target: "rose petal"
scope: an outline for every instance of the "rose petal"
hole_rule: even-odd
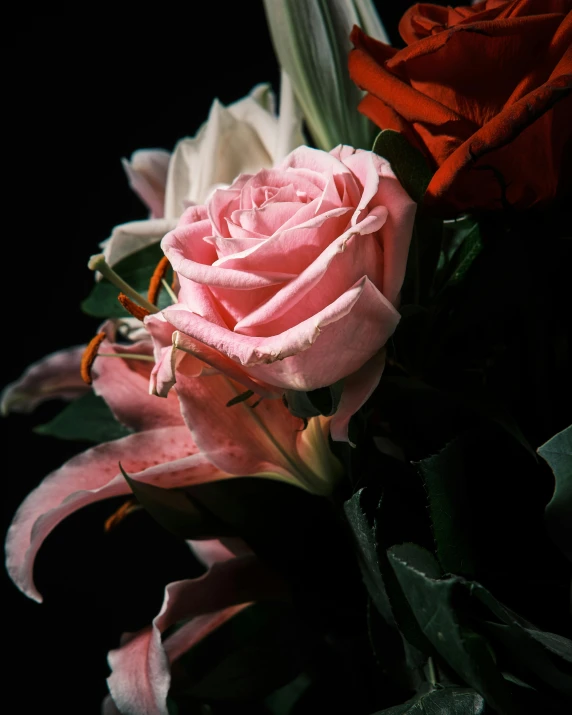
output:
[[[187,428],[183,426],[151,430],[99,445],[73,458],[46,478],[24,501],[18,510],[9,529],[6,542],[7,569],[15,584],[30,597],[38,601],[43,600],[34,585],[32,572],[35,555],[48,534],[67,516],[85,505],[110,497],[128,493],[130,489],[118,468],[119,461],[132,478],[167,488],[209,481],[225,476],[202,455],[197,454],[197,448]]]
[[[325,309],[283,333],[268,337],[244,336],[215,326],[188,311],[168,308],[162,313],[168,321],[184,333],[218,350],[243,366],[250,375],[280,387],[308,390],[332,384],[346,375],[356,370],[379,350],[397,325],[400,315],[365,276]],[[345,357],[342,365],[338,358],[342,351]],[[359,301],[358,311],[352,310]]]
[[[235,325],[234,330],[243,334],[270,335],[282,332],[322,310],[364,275],[368,276],[381,288],[381,270],[383,266],[383,256],[375,235],[381,228],[387,217],[387,209],[378,207],[360,223],[348,229],[329,243],[313,262],[295,278],[278,291],[268,300],[252,311]],[[282,321],[278,320],[287,313],[291,313]],[[308,295],[316,287],[313,297]],[[316,232],[318,238],[323,226]],[[294,237],[301,236],[294,231]],[[309,233],[308,240],[313,234]]]
[[[362,212],[368,205],[372,207],[379,206],[389,207],[387,219],[380,231],[383,245],[383,293],[392,304],[396,305],[405,274],[407,260],[417,206],[400,184],[387,161],[371,152],[356,150],[353,154],[345,157],[344,162],[361,181],[364,188],[362,197],[358,209]]]
[[[85,346],[75,346],[51,354],[29,366],[18,380],[6,386],[0,396],[0,411],[4,416],[11,412],[31,412],[40,404],[47,400],[56,399],[73,400],[88,392],[91,388],[82,380],[80,373],[80,365]]]
[[[292,274],[281,272],[247,272],[222,268],[210,265],[217,259],[216,253],[212,245],[201,239],[210,235],[209,225],[205,222],[181,226],[168,233],[163,239],[161,245],[174,270],[189,280],[210,286],[230,287],[236,290],[246,290],[276,285],[292,278]]]
[[[342,396],[337,410],[332,419],[330,426],[331,437],[335,441],[349,442],[348,429],[350,419],[367,401],[379,383],[385,364],[385,351],[381,350],[353,374],[345,378]]]
[[[259,273],[263,270],[278,273],[280,268],[294,277],[316,259],[347,227],[352,210],[348,208],[334,208],[324,207],[323,213],[311,217],[296,224],[292,227],[285,226],[264,242],[258,243],[242,252],[219,259],[215,264],[226,269]],[[310,210],[313,214],[318,206],[313,205]],[[304,209],[304,214],[310,213]]]

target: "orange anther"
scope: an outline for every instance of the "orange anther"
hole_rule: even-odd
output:
[[[122,306],[133,316],[141,321],[151,313],[148,310],[138,305],[133,301],[129,297],[123,293],[119,293],[118,299]]]
[[[164,279],[170,263],[165,255],[158,263],[150,280],[148,291],[148,301],[151,303],[156,304],[158,299],[163,279]]]
[[[101,344],[106,337],[106,332],[100,332],[89,343],[83,353],[80,368],[80,373],[82,378],[86,384],[91,385],[92,381],[91,370]]]
[[[122,522],[124,518],[134,511],[135,511],[141,507],[136,500],[132,498],[124,502],[104,523],[104,531],[108,532]]]

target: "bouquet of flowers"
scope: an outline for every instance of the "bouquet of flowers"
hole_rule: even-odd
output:
[[[216,100],[197,134],[179,140],[172,151],[142,148],[123,162],[127,181],[148,210],[148,218],[117,225],[97,252],[86,250],[93,276],[88,296],[77,295],[84,313],[98,320],[96,333],[31,365],[2,394],[2,413],[31,411],[49,399],[69,403],[39,430],[44,436],[92,443],[43,479],[18,508],[6,537],[6,566],[13,583],[29,598],[42,601],[33,573],[36,554],[49,534],[72,513],[106,500],[105,532],[129,531],[130,522],[170,534],[164,548],[185,548],[183,577],[159,585],[165,594],[147,621],[111,643],[104,715],[179,715],[210,713],[405,715],[525,715],[569,713],[572,702],[572,646],[569,613],[572,542],[572,399],[569,274],[572,167],[572,3],[568,0],[484,0],[468,6],[411,5],[393,28],[370,0],[263,0],[267,26],[281,71],[278,93],[264,83],[227,106]]]

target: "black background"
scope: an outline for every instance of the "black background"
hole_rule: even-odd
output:
[[[93,279],[86,262],[115,224],[146,217],[146,210],[129,188],[119,161],[141,147],[172,148],[179,137],[193,135],[204,120],[215,95],[225,104],[243,97],[256,83],[270,81],[276,90],[279,71],[267,31],[261,2],[204,3],[139,7],[132,17],[85,7],[75,12],[39,15],[28,11],[5,22],[3,42],[7,58],[3,70],[3,225],[2,248],[3,343],[2,386],[17,378],[26,366],[55,350],[90,340],[99,322],[80,313],[79,302],[88,295]],[[13,696],[12,712],[33,713],[53,708],[59,713],[97,713],[106,690],[106,651],[117,646],[121,632],[144,627],[159,610],[165,583],[194,574],[196,568],[185,548],[139,512],[109,535],[103,534],[103,522],[119,504],[107,502],[84,510],[69,518],[48,538],[37,559],[36,581],[46,601],[38,606],[19,593],[2,570],[3,654],[4,699]],[[50,419],[61,407],[50,403],[29,416],[13,415],[2,421],[2,522],[5,530],[22,498],[46,475],[85,446],[33,434],[33,427]],[[381,15],[393,39],[398,18],[409,2],[383,3]]]

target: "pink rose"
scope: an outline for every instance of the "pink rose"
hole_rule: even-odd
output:
[[[261,394],[291,390],[311,391],[345,379],[342,398],[331,425],[333,439],[346,440],[349,418],[363,404],[378,383],[383,367],[383,346],[394,331],[400,316],[396,309],[404,276],[416,206],[397,180],[387,161],[370,152],[340,145],[328,153],[303,146],[293,151],[276,168],[239,176],[228,189],[216,189],[204,205],[191,207],[183,214],[177,227],[163,238],[162,247],[179,278],[178,303],[162,311],[163,318],[184,337],[176,346],[192,353],[250,387],[259,384]],[[152,325],[160,316],[150,316],[145,320],[152,334],[165,331]]]

